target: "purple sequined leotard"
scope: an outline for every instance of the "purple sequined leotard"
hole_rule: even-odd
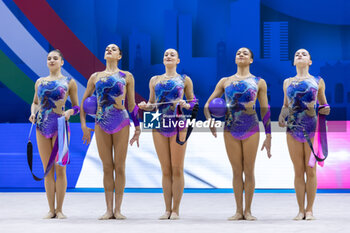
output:
[[[103,77],[98,80],[95,85],[96,89],[98,106],[96,114],[96,122],[107,134],[112,134],[117,132],[126,126],[130,124],[129,115],[125,109],[117,109],[114,105],[116,104],[115,99],[120,96],[124,94],[124,90],[126,83],[125,78],[125,74],[121,72],[117,73],[107,77]]]
[[[301,142],[306,142],[303,132],[303,128],[311,139],[314,137],[316,126],[317,121],[317,117],[315,113],[315,106],[317,98],[318,88],[320,77],[311,77],[301,81],[292,81],[287,88],[288,105],[292,112],[288,117],[288,123],[287,132],[291,135],[297,140]]]
[[[43,80],[39,83],[37,91],[39,102],[39,110],[36,117],[37,128],[43,136],[47,138],[51,138],[57,134],[58,126],[57,119],[62,116],[65,110],[64,105],[67,98],[67,94],[69,83],[72,78],[65,77],[60,79],[51,81],[47,80]],[[61,110],[57,106],[57,101],[63,101]]]
[[[247,138],[259,131],[259,123],[257,115],[254,109],[250,109],[249,114],[247,112],[246,105],[251,102],[255,102],[257,96],[258,88],[258,83],[261,77],[250,77],[244,80],[234,81],[229,85],[225,89],[225,97],[228,108],[226,116],[225,125],[225,130],[230,131],[233,137],[237,139],[242,140]]]
[[[155,85],[155,89],[156,103],[169,102],[173,102],[182,99],[184,91],[184,82],[187,75],[179,75],[175,77],[168,80],[164,80],[159,82]],[[165,104],[158,105],[158,111],[163,114],[160,117],[160,128],[156,129],[164,136],[169,137],[176,135],[177,133],[176,127],[174,127],[174,124],[177,124],[179,119],[184,120],[186,119],[182,116],[178,117],[178,119],[175,118],[175,108],[173,103],[169,103]],[[181,131],[184,128],[180,128]],[[164,121],[166,123],[163,125]]]

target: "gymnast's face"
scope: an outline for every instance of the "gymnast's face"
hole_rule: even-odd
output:
[[[249,66],[253,61],[251,52],[246,48],[244,47],[242,48],[241,48],[237,51],[235,59],[236,64],[242,66],[248,65]]]
[[[47,65],[50,70],[56,70],[62,67],[64,63],[64,62],[62,58],[58,52],[54,51],[53,51],[49,53],[47,57]]]
[[[175,66],[180,63],[180,58],[179,60],[178,52],[174,49],[167,49],[164,54],[163,60],[163,64],[166,66]]]
[[[107,46],[105,52],[104,59],[107,60],[118,60],[118,61],[122,58],[121,53],[119,47],[115,44],[111,44]]]
[[[296,51],[294,58],[294,65],[300,67],[306,66],[310,66],[312,64],[311,57],[309,53],[306,49],[300,49]]]

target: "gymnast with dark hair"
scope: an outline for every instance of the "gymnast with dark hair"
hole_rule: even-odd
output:
[[[35,92],[33,102],[31,106],[31,115],[29,119],[32,123],[36,123],[36,135],[40,157],[45,171],[47,167],[51,154],[57,139],[58,129],[58,118],[65,116],[65,120],[68,121],[71,115],[75,115],[78,114],[80,109],[78,104],[77,87],[75,80],[70,77],[63,76],[61,72],[61,68],[64,64],[64,60],[61,52],[57,49],[50,52],[47,57],[47,65],[50,72],[49,76],[39,78],[35,84]],[[43,218],[47,219],[54,218],[63,219],[67,217],[63,214],[62,208],[67,186],[66,167],[55,164],[45,178],[45,189],[49,207],[49,213]],[[65,105],[69,95],[72,105],[72,109],[65,110]],[[55,179],[55,171],[56,173],[56,182]],[[56,201],[56,209],[55,206],[55,199]]]
[[[296,68],[296,76],[286,79],[283,84],[284,98],[283,106],[279,118],[279,127],[287,127],[287,141],[289,153],[294,166],[294,170],[295,174],[294,183],[297,200],[299,208],[299,212],[293,220],[311,220],[315,219],[313,215],[313,206],[316,194],[317,188],[316,166],[312,167],[308,166],[310,156],[315,156],[311,153],[311,149],[309,142],[313,144],[316,127],[317,118],[315,109],[317,100],[321,107],[318,114],[328,115],[331,112],[325,96],[325,84],[322,78],[313,76],[309,74],[309,68],[312,63],[311,57],[308,51],[304,49],[298,49],[295,54],[293,63]],[[305,193],[307,198],[307,205],[305,209]],[[306,173],[306,183],[304,177]],[[288,118],[287,123],[285,118]]]
[[[161,113],[160,122],[167,121],[176,122],[180,119],[184,120],[184,117],[180,115],[181,109],[193,109],[197,101],[193,92],[193,85],[191,79],[186,75],[177,73],[177,66],[180,61],[178,52],[174,49],[167,49],[164,54],[163,61],[165,68],[165,73],[161,75],[157,75],[151,78],[149,85],[150,91],[149,101],[139,103],[140,110],[151,111],[156,109]],[[153,129],[153,139],[155,147],[160,163],[162,171],[162,183],[165,206],[165,213],[158,219],[170,219],[174,220],[179,219],[179,212],[180,202],[183,194],[184,186],[184,161],[187,142],[181,145],[177,142],[177,136],[183,141],[188,130],[184,127],[165,127],[161,124],[159,129]],[[182,98],[185,94],[187,102]],[[178,119],[171,116],[178,116]]]
[[[102,220],[113,219],[123,219],[127,218],[121,212],[121,207],[125,185],[125,164],[128,146],[130,122],[129,115],[125,108],[125,100],[127,97],[128,109],[135,126],[135,132],[130,142],[131,146],[135,141],[139,147],[139,137],[141,133],[137,116],[138,108],[135,103],[135,91],[133,75],[127,71],[121,71],[118,67],[118,63],[122,57],[121,49],[116,44],[109,44],[106,48],[104,57],[106,61],[106,69],[101,72],[97,72],[91,75],[81,104],[82,108],[80,115],[84,143],[89,144],[91,139],[91,131],[95,131],[98,150],[103,166],[103,183],[105,191],[105,197],[107,209],[105,214],[98,219]],[[95,120],[95,130],[91,129],[86,126],[86,114],[84,110],[84,101],[93,94],[96,89],[97,97],[97,110]],[[113,197],[115,189],[115,208],[113,212]]]
[[[271,138],[270,107],[269,109],[267,94],[267,86],[265,80],[250,73],[250,66],[253,61],[253,54],[251,50],[245,47],[241,47],[236,53],[235,60],[237,67],[237,71],[234,75],[223,78],[219,81],[204,107],[204,113],[208,121],[212,121],[209,105],[214,98],[220,98],[224,93],[227,106],[224,133],[224,138],[227,154],[233,170],[233,187],[236,204],[236,213],[227,220],[257,220],[251,213],[251,205],[255,188],[255,181],[254,168],[259,142],[260,133],[259,132],[259,121],[255,109],[255,104],[257,99],[259,100],[261,115],[265,129],[266,138],[261,149],[266,148],[268,157],[270,158]],[[217,137],[216,127],[214,126],[210,128],[213,135]],[[243,209],[243,190],[245,193],[245,209]]]

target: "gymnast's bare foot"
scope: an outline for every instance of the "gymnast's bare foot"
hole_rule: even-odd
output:
[[[236,214],[228,218],[229,221],[244,220],[244,218],[243,214],[239,213],[236,213]]]
[[[45,219],[51,219],[56,217],[56,214],[54,212],[50,211],[42,218]]]
[[[100,220],[105,220],[114,219],[114,215],[113,212],[108,212],[108,210],[105,214],[98,218]]]
[[[56,211],[56,215],[57,219],[66,219],[67,217],[61,212],[63,211]]]
[[[313,215],[313,213],[308,211],[309,212],[306,212],[305,216],[305,220],[316,220],[316,219]]]
[[[176,212],[172,212],[169,219],[173,220],[177,220],[181,218],[179,216]]]
[[[301,212],[299,212],[297,216],[292,219],[295,220],[300,221],[298,220],[303,220],[305,216],[305,214]]]
[[[248,212],[244,214],[244,219],[250,221],[254,221],[258,219],[254,216],[250,214],[252,213]]]
[[[115,212],[114,215],[115,219],[119,220],[123,220],[127,218],[119,212]]]
[[[157,219],[161,220],[165,220],[170,218],[171,214],[171,212],[169,211],[167,211]]]

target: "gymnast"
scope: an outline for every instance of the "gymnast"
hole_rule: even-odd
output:
[[[78,114],[80,109],[78,105],[77,86],[76,82],[70,77],[66,77],[62,75],[61,71],[64,61],[62,53],[57,49],[50,52],[47,57],[47,65],[50,72],[49,76],[39,78],[35,84],[35,92],[33,102],[31,106],[31,115],[29,119],[32,123],[36,123],[36,135],[40,157],[45,171],[47,167],[49,159],[57,139],[58,125],[57,119],[64,115],[67,122],[71,115],[75,115]],[[49,213],[43,218],[48,219],[55,218],[64,219],[67,217],[63,214],[62,208],[67,186],[66,167],[55,164],[45,178],[45,189],[49,207]],[[65,110],[65,105],[69,95],[72,105],[72,109]],[[55,179],[55,170],[56,172],[56,182]],[[56,200],[56,209],[55,206],[55,198]]]
[[[311,149],[307,141],[308,137],[312,144],[314,140],[317,118],[315,108],[317,101],[325,107],[319,110],[319,114],[327,115],[331,112],[325,96],[325,84],[322,78],[313,76],[309,74],[309,68],[312,63],[311,57],[308,51],[304,49],[300,49],[296,51],[294,58],[294,65],[296,68],[296,76],[286,79],[283,84],[284,98],[283,106],[279,118],[279,127],[287,127],[287,141],[290,157],[293,163],[295,176],[294,183],[297,200],[299,208],[299,212],[293,220],[311,220],[315,219],[313,215],[313,206],[316,194],[317,188],[316,166],[312,167],[308,166],[309,161],[311,154]],[[305,192],[307,199],[307,205],[305,210]],[[304,176],[306,172],[306,183]],[[288,116],[287,122],[285,121]]]
[[[175,141],[178,133],[181,140],[184,140],[187,131],[186,127],[182,127],[178,125],[171,124],[171,127],[165,127],[162,124],[163,120],[177,123],[184,120],[184,116],[180,114],[182,108],[188,109],[192,110],[197,101],[193,93],[193,85],[191,79],[186,75],[181,75],[177,73],[177,66],[180,61],[178,52],[174,49],[167,49],[164,54],[163,61],[166,73],[152,77],[149,84],[150,92],[149,101],[139,103],[140,110],[151,111],[156,108],[161,113],[160,120],[160,128],[152,130],[153,138],[155,147],[160,163],[162,171],[162,183],[165,206],[165,213],[158,219],[170,219],[174,220],[179,219],[179,208],[184,188],[184,160],[187,142],[181,145]],[[188,102],[183,100],[184,93]]]
[[[116,219],[123,219],[127,218],[121,212],[121,207],[125,185],[125,164],[128,146],[130,122],[128,113],[125,108],[125,99],[127,96],[128,108],[135,126],[135,132],[130,142],[131,146],[135,141],[139,147],[139,137],[141,133],[137,116],[138,108],[135,103],[134,77],[129,71],[121,71],[118,67],[118,63],[122,57],[122,50],[115,44],[109,44],[106,48],[104,57],[106,61],[106,70],[92,74],[88,82],[87,87],[82,100],[80,117],[83,134],[83,142],[89,145],[91,138],[91,131],[95,131],[98,150],[103,166],[103,183],[105,191],[105,197],[107,209],[105,214],[100,217],[99,220]],[[84,110],[84,101],[93,94],[96,89],[97,97],[97,110],[95,120],[95,130],[87,127],[86,122],[86,114]],[[113,195],[115,189],[115,208],[113,212]],[[113,155],[113,148],[114,150],[114,158]]]
[[[220,98],[224,93],[228,109],[226,115],[224,131],[224,140],[227,154],[231,164],[233,172],[233,187],[236,204],[236,213],[227,220],[254,220],[258,219],[251,214],[251,207],[255,186],[254,168],[259,142],[259,123],[255,108],[256,99],[259,99],[261,116],[264,124],[266,137],[261,149],[266,148],[268,157],[270,158],[271,138],[270,110],[267,97],[267,87],[266,83],[262,78],[254,76],[250,72],[250,66],[253,61],[253,54],[250,49],[243,47],[236,52],[235,61],[237,65],[237,73],[231,76],[222,78],[218,83],[214,91],[208,100],[204,107],[204,113],[208,121],[212,120],[209,108],[209,103],[216,98]],[[211,124],[210,129],[215,138],[217,136],[216,127]],[[245,191],[245,208],[243,211],[243,191]],[[243,181],[243,173],[245,178]]]

